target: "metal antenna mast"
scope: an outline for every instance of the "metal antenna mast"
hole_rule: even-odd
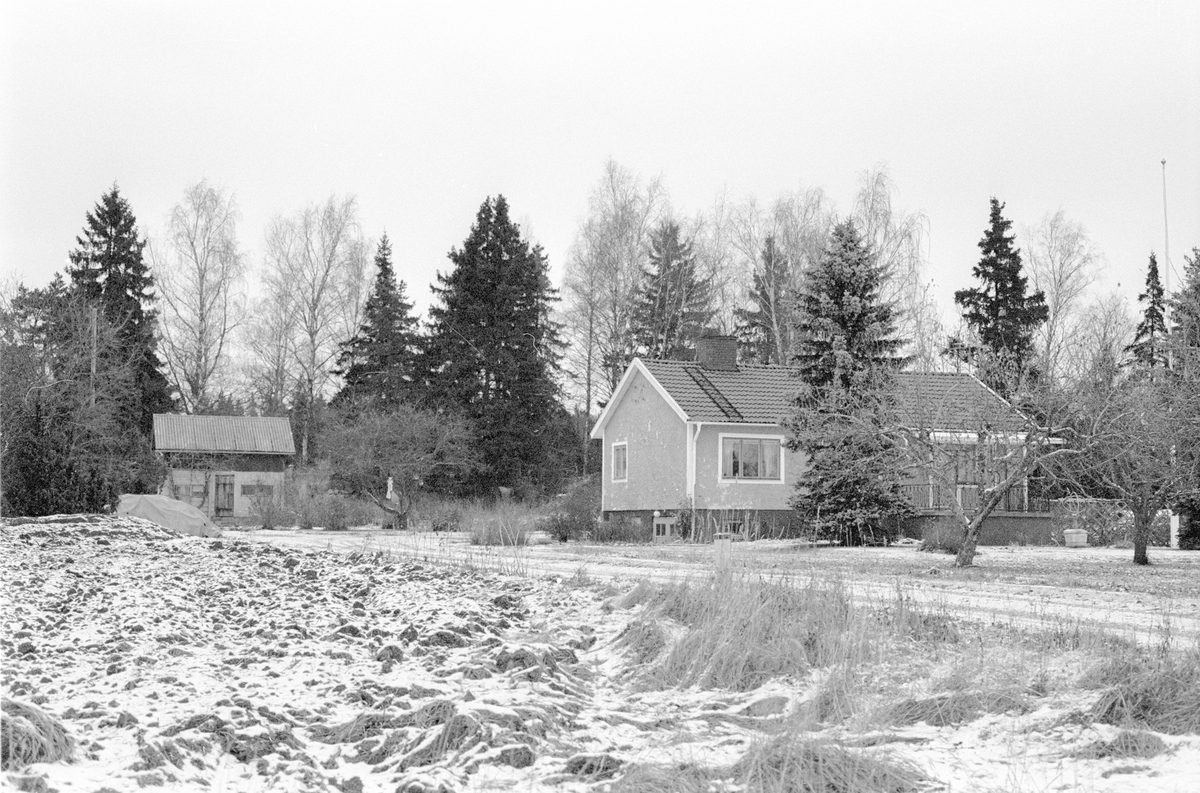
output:
[[[1161,160],[1162,170],[1163,194],[1164,222],[1164,260],[1165,282],[1165,291],[1170,295],[1170,275],[1171,267],[1169,253],[1169,234],[1167,208],[1167,197],[1165,173],[1166,158]]]

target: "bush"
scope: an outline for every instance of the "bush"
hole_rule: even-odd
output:
[[[252,515],[257,518],[262,529],[267,530],[294,525],[295,515],[278,499],[272,495],[256,494],[250,500],[250,510]]]
[[[337,493],[322,493],[306,498],[299,499],[296,505],[295,514],[297,525],[302,529],[310,530],[320,526],[328,531],[346,531],[351,524],[351,518],[357,511],[346,497]]]
[[[592,476],[572,486],[565,496],[552,505],[550,514],[542,521],[541,528],[561,542],[590,536],[595,526],[600,512],[601,498],[601,487],[598,477]]]
[[[1180,516],[1179,547],[1184,550],[1200,550],[1200,496],[1192,496],[1181,501],[1174,507]]]
[[[462,531],[463,513],[459,505],[451,502],[445,502],[437,501],[428,509],[430,530],[437,532],[443,531],[452,532]]]

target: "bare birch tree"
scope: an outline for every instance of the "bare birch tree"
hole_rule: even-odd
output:
[[[816,188],[784,194],[765,210],[752,198],[734,210],[732,243],[744,274],[750,281],[750,288],[745,291],[747,308],[740,310],[739,336],[760,335],[764,337],[754,343],[765,342],[770,349],[757,351],[764,362],[787,364],[793,353],[798,306],[796,296],[802,274],[818,261],[833,223],[832,209],[823,191]],[[749,324],[759,324],[761,328],[750,328]]]
[[[934,370],[944,343],[945,334],[939,310],[933,298],[930,284],[926,276],[928,221],[923,213],[903,213],[892,205],[896,189],[886,169],[878,167],[861,175],[861,183],[851,215],[864,239],[869,244],[888,276],[885,299],[896,304],[900,312],[899,335],[910,342],[905,352],[913,359],[914,368],[923,371]]]
[[[1097,278],[1100,258],[1081,223],[1068,219],[1064,211],[1060,209],[1055,213],[1044,216],[1037,228],[1023,232],[1029,242],[1027,249],[1030,276],[1033,282],[1033,291],[1043,291],[1049,318],[1034,332],[1041,373],[1053,383],[1062,376],[1065,359],[1074,357],[1083,351],[1075,342],[1081,316],[1078,310],[1087,291]]]
[[[299,424],[300,456],[303,462],[308,463],[314,407],[330,390],[340,344],[354,334],[361,311],[368,246],[358,225],[356,200],[352,197],[339,198],[332,196],[322,204],[311,204],[291,218],[275,218],[267,232],[265,280],[269,294],[288,294],[293,315],[291,347],[296,381],[294,410]]]
[[[203,180],[187,189],[181,202],[172,209],[163,237],[149,241],[149,256],[163,302],[160,349],[171,381],[189,414],[204,411],[215,397],[213,390],[230,363],[229,343],[245,312],[241,288],[245,271],[244,258],[237,242],[238,210],[233,196]]]
[[[1115,383],[1125,361],[1125,350],[1133,340],[1136,324],[1125,296],[1114,292],[1104,297],[1095,299],[1081,310],[1072,333],[1074,339],[1073,352],[1063,360],[1060,369],[1063,385],[1070,390],[1082,385],[1109,388]]]
[[[736,243],[737,229],[737,210],[724,192],[717,196],[708,213],[700,213],[684,224],[686,238],[692,240],[696,254],[698,277],[709,285],[714,313],[710,321],[722,333],[733,333],[735,326],[735,312],[743,302],[750,285],[750,271],[742,260]]]
[[[645,183],[630,170],[610,159],[605,165],[602,177],[591,193],[587,218],[580,226],[566,264],[562,312],[572,347],[568,359],[576,381],[584,384],[584,398],[589,410],[595,398],[606,398],[617,385],[635,349],[632,321],[643,271],[646,266],[649,234],[666,209],[666,194],[658,178]]]
[[[262,285],[263,293],[254,303],[247,323],[243,326],[242,345],[245,352],[244,375],[252,402],[258,411],[265,415],[284,416],[296,381],[296,369],[293,348],[295,332],[295,314],[293,308],[293,296],[286,282],[268,277]]]

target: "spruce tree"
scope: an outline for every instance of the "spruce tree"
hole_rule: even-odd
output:
[[[372,289],[364,308],[363,321],[356,335],[342,345],[337,373],[344,377],[345,385],[334,401],[371,399],[377,407],[385,410],[399,403],[410,403],[416,398],[415,369],[419,351],[416,319],[412,314],[413,304],[405,298],[405,281],[396,281],[391,257],[391,247],[386,232],[380,240],[375,258],[377,271]]]
[[[685,358],[693,354],[695,342],[713,315],[711,283],[697,274],[696,257],[691,241],[680,240],[680,228],[677,223],[668,220],[660,224],[651,235],[649,255],[650,267],[643,274],[644,296],[635,310],[633,320],[635,341],[641,355],[656,360]]]
[[[1170,344],[1173,358],[1172,368],[1178,380],[1177,384],[1180,389],[1189,389],[1192,394],[1200,393],[1200,248],[1193,248],[1190,257],[1186,255],[1182,287],[1171,296],[1169,303],[1171,310]],[[1174,507],[1181,517],[1180,547],[1200,551],[1200,450],[1190,450],[1192,466],[1191,493],[1178,501]],[[1200,427],[1200,405],[1193,401],[1193,421]]]
[[[1155,253],[1150,254],[1144,293],[1138,295],[1138,303],[1144,306],[1143,316],[1137,327],[1133,342],[1124,349],[1131,355],[1131,364],[1142,370],[1148,372],[1167,367],[1168,362],[1167,349],[1167,331],[1165,319],[1165,301],[1164,290],[1160,279]]]
[[[1184,379],[1194,382],[1200,379],[1200,248],[1193,248],[1190,258],[1186,253],[1182,285],[1167,301],[1171,309],[1170,344],[1175,357],[1174,368]]]
[[[140,238],[132,209],[115,184],[87,215],[83,235],[76,240],[78,247],[68,255],[71,263],[66,269],[73,288],[87,300],[101,307],[109,325],[116,329],[119,353],[133,368],[137,390],[124,409],[130,423],[147,437],[152,433],[153,413],[170,411],[174,406],[169,383],[161,371],[161,363],[157,354],[154,279],[142,257],[146,241]]]
[[[887,429],[894,424],[892,390],[893,376],[907,361],[897,353],[906,342],[898,338],[896,310],[881,297],[886,271],[866,247],[851,220],[835,226],[822,257],[806,275],[801,286],[796,358],[801,382],[794,412],[788,423],[790,448],[804,451],[809,461],[797,483],[796,507],[826,538],[852,545],[873,539],[886,541],[894,535],[900,518],[913,512],[898,485],[903,466],[903,450]]]
[[[761,251],[761,267],[755,268],[750,296],[751,307],[735,310],[736,330],[743,353],[749,358],[764,364],[787,364],[789,359],[791,320],[794,300],[788,289],[791,266],[786,254],[777,245],[774,236],[768,236]]]
[[[424,371],[429,384],[429,400],[462,411],[474,427],[484,469],[470,481],[475,494],[494,495],[498,486],[542,490],[557,486],[561,473],[548,463],[553,448],[552,428],[559,413],[557,379],[561,345],[556,324],[551,320],[550,307],[556,296],[550,283],[548,263],[539,245],[531,247],[510,219],[507,201],[501,196],[483,202],[465,243],[448,254],[454,268],[447,274],[438,273],[438,285],[433,290],[440,303],[430,307],[430,333]]]
[[[979,338],[982,348],[972,351],[982,379],[1002,394],[1011,394],[1015,379],[1029,374],[1029,366],[1034,354],[1033,334],[1036,328],[1047,319],[1049,314],[1042,291],[1027,295],[1027,279],[1022,273],[1022,260],[1019,249],[1014,246],[1015,236],[1008,233],[1013,223],[1001,215],[1005,205],[993,197],[990,201],[989,226],[978,245],[982,252],[981,260],[973,269],[973,275],[981,282],[979,287],[957,290],[954,301],[963,309],[963,317]]]
[[[795,363],[800,369],[803,381],[816,389],[834,385],[848,391],[864,387],[873,376],[898,369],[906,362],[898,353],[906,342],[896,338],[897,314],[895,307],[882,300],[885,270],[866,246],[851,220],[836,225],[821,259],[806,273],[800,289]]]

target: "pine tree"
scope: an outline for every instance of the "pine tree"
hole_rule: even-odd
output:
[[[77,238],[77,248],[69,254],[71,264],[66,268],[73,288],[87,300],[100,305],[109,324],[116,329],[119,353],[133,366],[137,391],[125,409],[130,424],[147,437],[152,431],[153,413],[170,411],[174,406],[169,384],[162,372],[156,349],[156,327],[157,313],[154,309],[154,280],[143,258],[144,240],[140,238],[132,210],[127,200],[120,196],[118,186],[114,186],[87,215],[83,236]]]
[[[785,252],[778,247],[774,236],[768,236],[761,253],[761,266],[755,269],[750,295],[751,307],[734,311],[737,326],[736,331],[743,352],[750,358],[764,364],[787,364],[790,356],[791,316],[794,309],[794,298],[789,292],[791,264]]]
[[[645,293],[633,316],[634,337],[641,354],[651,359],[676,359],[689,357],[694,349],[694,343],[713,315],[711,283],[697,274],[696,257],[691,241],[681,241],[679,224],[665,220],[651,235],[649,256],[650,266],[643,274]]]
[[[420,341],[417,332],[417,320],[412,314],[413,304],[405,298],[405,281],[396,281],[391,256],[391,247],[386,232],[380,240],[375,258],[377,271],[372,291],[365,304],[362,323],[357,334],[342,346],[337,373],[344,377],[345,385],[334,401],[372,399],[379,409],[386,410],[401,402],[411,402],[416,398],[414,381]]]
[[[540,246],[531,247],[509,217],[509,207],[503,196],[484,201],[462,249],[453,249],[448,256],[455,267],[449,274],[438,274],[439,286],[433,288],[441,303],[431,307],[429,347],[424,366],[431,400],[435,394],[443,405],[463,411],[475,430],[484,469],[471,481],[476,494],[495,494],[497,486],[542,489],[558,485],[559,472],[547,463],[552,447],[551,429],[558,412],[556,377],[561,345],[556,324],[550,318],[550,305],[557,298],[549,280],[548,265]]]
[[[797,323],[798,353],[795,359],[801,371],[800,392],[789,424],[789,447],[804,451],[809,462],[797,483],[796,507],[829,539],[855,545],[871,538],[886,540],[895,534],[898,519],[913,512],[899,488],[899,474],[904,468],[902,448],[885,429],[893,424],[892,377],[907,361],[897,353],[906,342],[896,336],[896,310],[881,299],[885,270],[863,243],[851,220],[837,225],[819,262],[805,275],[800,294],[801,320]]]
[[[1149,372],[1167,367],[1167,330],[1165,320],[1165,299],[1155,255],[1150,254],[1144,293],[1139,294],[1138,303],[1145,306],[1142,319],[1138,324],[1133,342],[1124,349],[1132,356],[1132,365]]]
[[[1034,355],[1034,330],[1049,317],[1042,291],[1027,295],[1027,279],[1022,273],[1022,260],[1019,249],[1014,247],[1015,236],[1008,234],[1013,223],[1001,215],[1005,205],[992,197],[989,226],[978,245],[983,253],[980,261],[973,269],[973,274],[981,283],[980,287],[958,290],[955,294],[955,301],[963,310],[963,317],[980,339],[981,349],[972,351],[982,379],[1002,394],[1011,393],[1014,386],[1013,377],[1021,378],[1029,373],[1029,364]]]

